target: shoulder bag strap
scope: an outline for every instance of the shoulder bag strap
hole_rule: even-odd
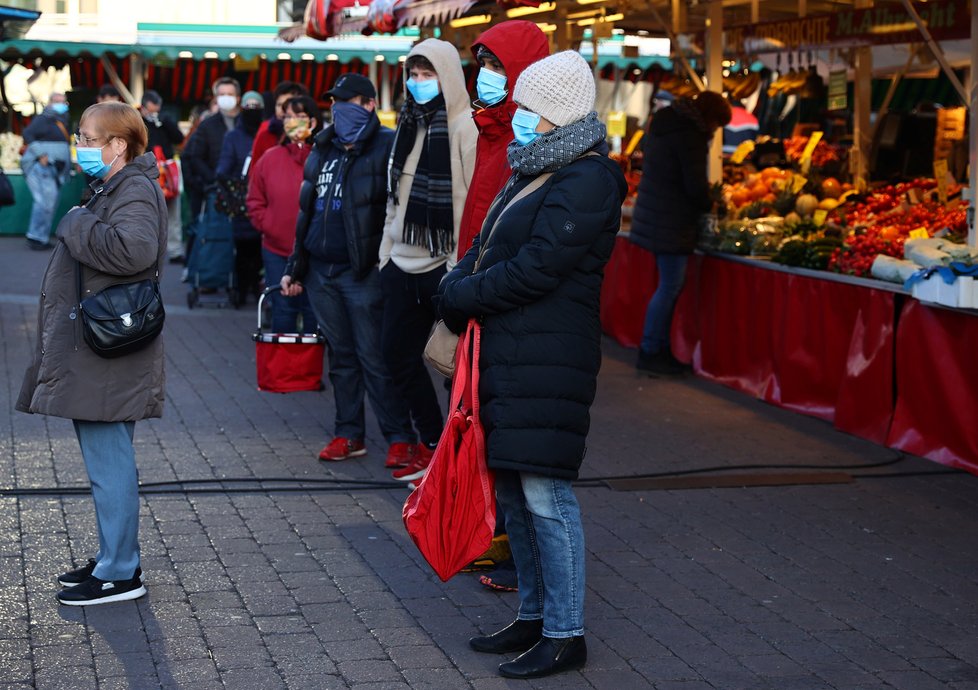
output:
[[[478,256],[473,269],[473,273],[477,272],[480,263],[493,233],[498,225],[500,220],[507,210],[517,202],[521,200],[541,187],[554,173],[548,172],[539,175],[511,199],[502,210],[496,218],[492,226],[485,235],[485,240],[480,242],[480,248]]]
[[[55,123],[68,143],[71,144],[71,137],[65,125],[59,120],[55,119]]]

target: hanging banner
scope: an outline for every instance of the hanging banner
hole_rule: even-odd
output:
[[[828,89],[828,111],[843,110],[847,108],[848,85],[847,70],[843,70],[833,71],[829,73]]]
[[[835,13],[811,15],[801,18],[729,27],[724,31],[724,49],[727,54],[751,54],[831,47],[894,44],[922,41],[922,36],[901,2],[879,2],[873,8],[853,9]],[[915,8],[936,41],[967,39],[970,35],[970,18],[968,0],[933,0],[924,4],[915,4]],[[694,42],[702,48],[705,44],[705,34],[698,33]]]

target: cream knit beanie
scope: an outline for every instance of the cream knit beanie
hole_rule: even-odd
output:
[[[517,79],[513,98],[517,103],[539,115],[557,126],[565,126],[583,119],[595,108],[595,80],[590,66],[578,52],[569,50],[551,55],[528,66]]]

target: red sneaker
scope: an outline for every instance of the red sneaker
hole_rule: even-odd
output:
[[[415,446],[414,459],[409,465],[401,469],[392,472],[392,477],[398,481],[412,482],[419,479],[424,476],[431,462],[434,453],[434,449],[429,449],[425,444],[420,443]]]
[[[416,451],[416,445],[403,442],[394,442],[389,447],[385,467],[389,469],[398,469],[406,467],[414,460]]]
[[[319,459],[323,461],[338,461],[366,455],[366,450],[363,441],[353,440],[341,437],[336,437],[329,444],[320,451],[319,455]]]

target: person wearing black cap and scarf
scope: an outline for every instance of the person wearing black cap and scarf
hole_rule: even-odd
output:
[[[330,463],[366,455],[364,397],[366,392],[388,446],[386,467],[403,467],[413,459],[413,433],[404,399],[396,394],[381,351],[382,295],[377,264],[387,205],[386,170],[395,132],[380,125],[376,112],[376,92],[372,83],[360,74],[342,74],[326,96],[332,100],[333,124],[318,134],[305,165],[300,193],[295,245],[281,281],[282,293],[293,297],[305,290],[329,345],[329,377],[333,387],[336,412],[333,438],[320,452],[319,459]]]

